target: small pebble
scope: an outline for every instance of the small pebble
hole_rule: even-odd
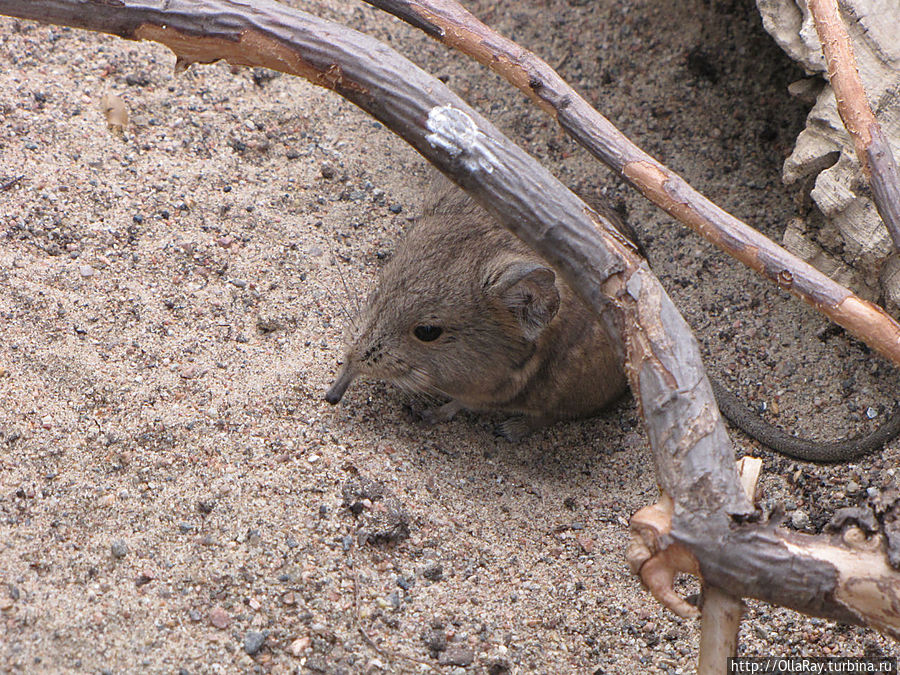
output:
[[[576,539],[582,549],[584,553],[589,554],[593,552],[594,546],[594,542],[592,538],[585,534],[577,534]]]
[[[868,419],[874,419],[876,418],[878,413],[875,409],[871,407],[867,407],[865,414]]]
[[[341,673],[342,669],[332,671],[325,659],[321,656],[314,654],[307,657],[305,665],[304,672],[313,673]],[[375,665],[375,660],[369,662],[374,669],[373,671],[365,671],[368,672],[377,672],[385,670],[383,664]],[[348,671],[343,671],[345,673]]]
[[[189,365],[180,369],[179,374],[181,378],[186,379],[191,379],[197,376],[198,372],[198,368],[194,365]]]
[[[335,170],[331,165],[327,164],[323,164],[320,168],[320,172],[323,178],[332,179],[335,175]]]
[[[441,564],[434,561],[426,563],[422,573],[423,577],[429,580],[437,582],[443,579],[443,568]]]
[[[447,647],[447,639],[445,631],[442,629],[433,629],[426,632],[422,637],[425,646],[432,652],[436,654],[444,651]]]
[[[114,557],[120,559],[124,557],[129,553],[129,549],[126,542],[122,540],[117,540],[111,543],[111,552]]]
[[[308,636],[304,636],[293,641],[290,645],[289,649],[292,655],[298,657],[310,646],[311,642],[310,638]]]
[[[223,629],[227,628],[230,623],[231,619],[228,613],[220,606],[217,605],[210,610],[209,619],[210,623],[216,628]]]
[[[258,653],[263,646],[267,637],[267,632],[252,631],[248,631],[244,638],[244,650],[247,654],[252,656]]]
[[[86,278],[92,278],[95,274],[95,270],[89,265],[86,264],[79,266],[79,273],[81,277]]]
[[[135,580],[136,587],[141,587],[151,582],[156,578],[155,573],[149,570],[144,570],[139,574]]]
[[[801,530],[808,528],[810,524],[809,516],[805,511],[798,509],[791,514],[791,521],[794,528]]]
[[[390,206],[389,209],[392,213],[397,214],[401,213],[402,211],[402,206],[399,204],[395,203]]]
[[[474,658],[474,653],[471,648],[457,644],[447,646],[447,649],[443,652],[439,658],[439,663],[442,665],[467,666],[473,662]]]

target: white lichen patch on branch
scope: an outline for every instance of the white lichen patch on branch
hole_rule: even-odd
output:
[[[465,168],[471,172],[482,171],[492,174],[494,166],[499,160],[489,146],[495,142],[480,130],[475,121],[465,112],[450,105],[434,107],[429,113],[426,125],[431,133],[425,138],[432,146],[444,150],[453,157],[461,160]]]

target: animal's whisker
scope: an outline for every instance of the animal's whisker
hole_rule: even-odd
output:
[[[351,293],[350,288],[347,283],[341,267],[337,262],[336,255],[329,239],[323,236],[325,242],[328,247],[332,262],[336,267],[346,295],[348,300],[352,300],[355,306],[357,317],[361,316],[362,312],[360,300],[358,295],[355,291]],[[356,327],[356,323],[351,319],[351,323]]]
[[[437,404],[441,402],[441,398],[453,398],[451,396],[437,387],[429,383],[423,373],[413,368],[412,368],[400,376],[394,379],[394,383],[402,390],[415,399],[431,404]]]
[[[332,303],[340,309],[354,330],[356,330],[357,326],[355,319],[350,313],[344,303],[340,302],[340,299],[334,295],[327,284],[321,284],[316,281],[316,285],[325,290],[325,291]]]
[[[430,402],[435,403],[441,402],[441,399],[453,399],[453,396],[430,381],[427,375],[420,369],[414,367],[410,369],[407,375],[415,384],[418,393],[423,396],[427,397]]]

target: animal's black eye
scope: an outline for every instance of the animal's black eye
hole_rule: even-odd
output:
[[[420,341],[429,342],[436,340],[442,333],[443,331],[442,327],[429,325],[420,325],[415,327],[414,334]]]

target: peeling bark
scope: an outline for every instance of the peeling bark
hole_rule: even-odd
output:
[[[884,296],[887,308],[895,314],[900,306],[900,257],[889,233],[879,217],[877,201],[897,209],[896,202],[886,195],[877,181],[868,189],[868,180],[862,165],[868,159],[883,175],[893,170],[884,165],[886,155],[873,144],[861,159],[857,145],[841,119],[835,87],[816,77],[796,82],[790,89],[795,94],[811,93],[813,106],[791,154],[785,162],[783,174],[786,184],[801,183],[826,220],[820,223],[817,215],[785,235],[785,247],[829,274],[837,267],[842,281],[870,299]],[[900,23],[900,4],[891,0],[840,0],[840,5],[868,102],[881,127],[883,144],[892,147],[895,157],[900,151],[900,42],[897,38],[897,27]],[[807,0],[756,0],[764,26],[784,51],[810,74],[826,75],[828,67]]]
[[[878,211],[893,240],[895,249],[900,251],[900,179],[890,146],[868,103],[865,90],[860,77],[849,36],[840,18],[836,0],[809,0],[809,10],[813,17],[826,59],[828,76],[834,91],[838,110],[842,120],[853,141],[862,170],[871,184]]]

